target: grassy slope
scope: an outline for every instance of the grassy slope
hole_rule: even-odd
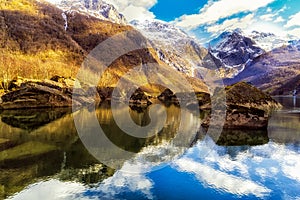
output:
[[[66,32],[64,29],[65,22],[61,15],[62,11],[46,3],[41,3],[34,0],[2,0],[0,4],[0,82],[11,80],[16,76],[39,79],[50,78],[55,75],[59,75],[67,77],[75,77],[86,55],[100,43],[106,39],[118,33],[133,30],[132,26],[125,26],[97,19],[89,16],[85,16],[77,13],[68,13],[68,28]],[[132,68],[145,63],[160,63],[159,59],[153,49],[148,48],[129,52],[114,61],[100,80],[99,85],[106,87],[110,86],[114,87],[120,78]],[[198,91],[205,91],[207,90],[202,81],[190,79],[194,87]],[[134,38],[136,38],[137,42],[147,40],[136,30]],[[147,90],[151,90],[155,92],[161,91],[161,88],[152,85],[145,88]],[[93,75],[97,75],[96,71],[92,71]]]

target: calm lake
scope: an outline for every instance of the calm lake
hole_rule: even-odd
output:
[[[217,140],[210,137],[201,129],[194,136],[190,144],[174,142],[180,121],[185,124],[197,123],[201,119],[192,113],[183,119],[180,118],[180,108],[172,106],[166,108],[167,118],[162,130],[150,130],[159,132],[146,138],[137,138],[124,133],[113,119],[113,115],[108,104],[104,104],[93,113],[88,110],[83,110],[72,114],[71,109],[17,111],[3,111],[0,116],[0,199],[18,199],[22,200],[51,199],[234,199],[238,198],[247,199],[300,199],[300,98],[286,97],[278,97],[277,100],[285,106],[282,110],[274,113],[269,122],[268,130],[258,131],[242,130],[224,131]],[[81,141],[74,124],[73,114],[85,116],[82,124],[88,123],[91,116],[95,114],[106,136],[115,145],[126,151],[130,152],[134,155],[127,158],[115,149],[109,149],[103,144],[97,144],[101,155],[101,162],[92,156]],[[132,119],[137,125],[146,126],[150,121],[149,110],[140,108],[126,108],[118,111],[114,116],[127,117],[124,113],[129,112]],[[117,170],[111,167],[110,162],[117,166]]]

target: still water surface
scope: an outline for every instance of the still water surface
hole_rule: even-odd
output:
[[[148,138],[140,139],[126,135],[115,123],[109,105],[103,104],[96,112],[97,118],[107,137],[122,149],[136,153],[130,160],[119,159],[120,170],[113,169],[97,160],[88,152],[77,134],[70,109],[22,111],[5,111],[0,114],[0,199],[85,199],[234,199],[238,198],[247,199],[300,199],[300,99],[289,97],[281,97],[276,99],[284,105],[284,109],[274,113],[269,122],[268,130],[260,131],[249,131],[245,130],[225,131],[216,141],[207,136],[203,130],[199,131],[188,148],[180,148],[172,143],[178,129],[180,108],[172,106],[166,108],[168,116],[165,126],[159,133]],[[135,124],[146,125],[149,121],[148,110],[135,108],[129,112]],[[107,160],[118,152],[104,151],[103,158]],[[184,120],[188,123],[201,119],[195,116]],[[128,112],[127,108],[119,111],[118,115],[122,117],[122,112]],[[89,110],[83,110],[87,115],[88,120]],[[169,156],[173,159],[162,159]]]

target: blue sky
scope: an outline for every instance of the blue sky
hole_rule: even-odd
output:
[[[124,14],[129,21],[135,19],[143,20],[150,19],[157,19],[172,23],[193,34],[204,40],[216,36],[224,31],[239,28],[245,31],[250,31],[255,30],[263,32],[272,32],[283,37],[288,34],[300,37],[300,4],[299,0],[207,0],[122,0],[106,0],[110,3],[114,4],[120,12]]]

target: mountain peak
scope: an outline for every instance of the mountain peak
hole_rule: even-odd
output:
[[[268,52],[272,50],[273,49],[278,48],[284,45],[288,45],[288,40],[290,39],[280,37],[276,35],[273,33],[269,33],[256,31],[252,31],[247,37],[249,37],[253,39],[256,42],[257,46],[258,46]]]
[[[241,29],[237,29],[229,32],[228,31],[223,33],[217,38],[211,41],[210,44],[209,50],[217,65],[225,71],[223,75],[225,77],[233,77],[237,75],[245,69],[246,65],[250,64],[255,58],[265,53],[265,51],[256,45],[255,41],[250,38],[245,36]]]
[[[118,12],[116,8],[112,5],[105,2],[101,0],[60,0],[62,1],[56,3],[56,7],[57,6],[61,9],[68,12],[74,12],[72,11],[78,12],[82,14],[89,15],[98,18],[102,20],[110,21],[114,23],[121,24],[125,25],[128,24],[124,16]]]

